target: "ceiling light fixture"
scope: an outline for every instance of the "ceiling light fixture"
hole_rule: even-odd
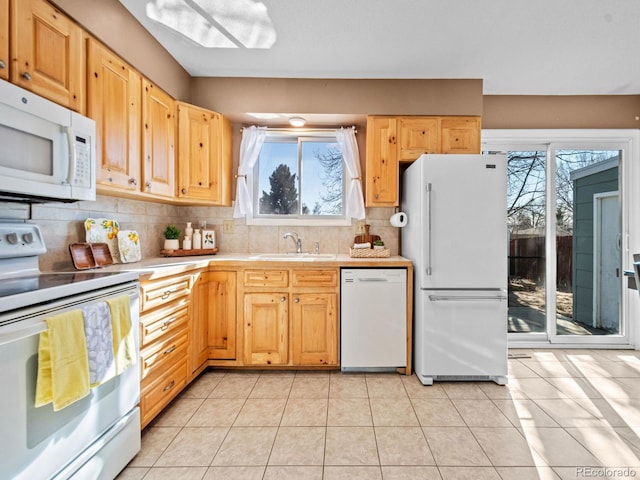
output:
[[[290,125],[291,125],[295,127],[301,127],[305,125],[306,121],[304,118],[300,117],[290,117],[289,120]]]

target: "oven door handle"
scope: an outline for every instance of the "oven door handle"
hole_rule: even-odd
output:
[[[27,326],[20,325],[19,328],[4,328],[0,334],[0,346],[8,344],[31,336],[38,335],[42,332],[46,331],[47,327],[45,322],[39,320],[38,322]]]

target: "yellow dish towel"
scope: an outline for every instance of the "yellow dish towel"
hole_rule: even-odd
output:
[[[89,392],[89,370],[82,310],[73,310],[45,319],[48,329],[40,334],[38,357],[38,372],[36,384],[36,397],[35,406],[39,407],[52,402],[54,411],[59,411],[74,402],[86,396]]]
[[[122,295],[111,300],[107,300],[111,314],[113,342],[115,366],[115,374],[118,375],[123,372],[126,368],[136,363],[136,357],[134,339],[132,328],[129,295]]]

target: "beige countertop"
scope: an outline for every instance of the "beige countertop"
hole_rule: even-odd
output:
[[[120,263],[102,268],[107,271],[136,271],[143,275],[155,273],[161,270],[165,274],[203,268],[214,267],[219,264],[241,268],[245,268],[249,266],[257,268],[277,265],[290,268],[315,266],[324,268],[339,267],[378,267],[382,268],[389,267],[412,267],[410,260],[400,256],[394,256],[386,258],[353,258],[346,254],[335,254],[335,258],[329,259],[297,260],[287,259],[273,259],[257,258],[261,254],[251,253],[225,253],[213,255],[173,257],[165,257],[161,256],[145,258],[138,262],[124,264]]]

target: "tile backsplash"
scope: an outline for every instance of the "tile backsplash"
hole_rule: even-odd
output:
[[[282,238],[286,231],[296,231],[302,240],[303,250],[313,252],[315,242],[319,243],[321,253],[348,253],[356,233],[355,226],[337,227],[317,227],[261,226],[247,225],[243,219],[232,219],[232,207],[207,207],[179,206],[98,195],[96,202],[79,202],[67,204],[54,203],[36,204],[29,206],[0,202],[0,218],[15,221],[20,218],[39,225],[45,238],[47,253],[40,258],[40,267],[43,271],[73,268],[68,247],[69,243],[85,241],[84,219],[89,218],[112,218],[118,220],[121,229],[138,231],[141,243],[143,258],[157,257],[163,246],[164,239],[162,235],[165,226],[170,223],[174,224],[184,232],[187,221],[191,221],[196,229],[199,221],[206,221],[207,228],[215,230],[218,250],[222,253],[263,253],[292,251],[294,247],[292,240]],[[371,233],[381,236],[393,256],[399,254],[400,229],[390,226],[389,218],[394,212],[394,208],[368,208],[366,222],[371,224]],[[233,233],[225,233],[222,226],[225,220],[234,222]]]

